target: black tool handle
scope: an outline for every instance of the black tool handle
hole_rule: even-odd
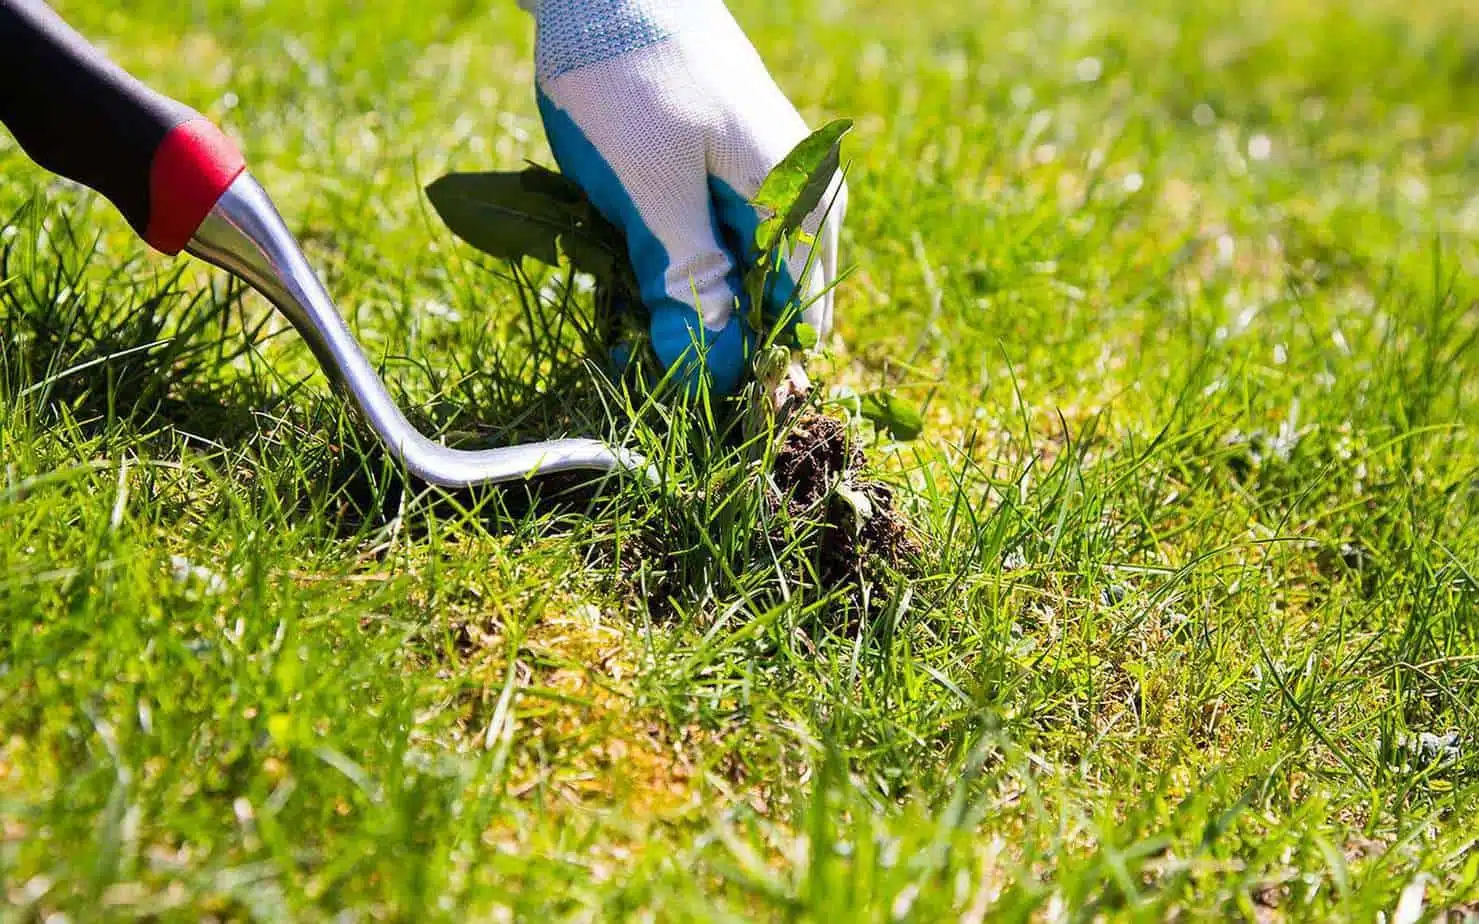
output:
[[[0,0],[0,122],[10,129],[24,150],[41,166],[102,193],[115,204],[135,230],[157,249],[172,254],[183,248],[223,192],[245,167],[240,154],[222,133],[190,107],[155,92],[114,64],[40,0]]]

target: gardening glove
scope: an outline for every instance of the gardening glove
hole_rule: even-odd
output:
[[[538,102],[551,149],[562,171],[584,189],[597,209],[624,232],[643,300],[651,313],[651,342],[659,361],[694,392],[706,380],[711,391],[727,395],[739,389],[759,336],[750,326],[742,276],[756,262],[755,233],[763,217],[750,203],[767,175],[809,133],[806,124],[776,84],[722,0],[519,0],[535,16]],[[802,243],[782,261],[761,306],[773,322],[790,303],[802,306],[800,318],[823,335],[831,328],[839,230],[847,194],[840,176],[804,228],[815,244]]]

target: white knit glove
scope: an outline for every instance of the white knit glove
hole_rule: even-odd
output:
[[[651,313],[652,344],[660,361],[692,389],[707,374],[712,391],[729,394],[740,386],[756,341],[741,286],[742,272],[756,261],[755,232],[762,217],[748,204],[771,169],[809,133],[802,119],[771,78],[759,56],[721,0],[519,0],[536,19],[536,66],[540,109],[552,151],[562,171],[586,190],[596,208],[625,233],[643,299]],[[832,192],[805,226],[821,249],[808,274],[809,247],[791,253],[763,308],[774,319],[804,281],[802,319],[824,334],[832,324],[831,284],[836,277],[838,232],[847,194],[839,175]]]

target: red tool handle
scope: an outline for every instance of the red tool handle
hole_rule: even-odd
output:
[[[42,167],[94,189],[113,202],[136,231],[155,249],[173,255],[183,249],[220,197],[246,167],[239,151],[214,125],[192,109],[150,89],[110,61],[40,0],[0,0],[0,122],[10,129],[24,150]]]

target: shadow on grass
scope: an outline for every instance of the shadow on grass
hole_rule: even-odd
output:
[[[0,262],[0,397],[11,415],[28,414],[37,431],[67,426],[83,438],[105,438],[111,446],[138,447],[170,457],[190,447],[225,461],[229,477],[269,482],[280,498],[303,514],[326,515],[334,533],[347,538],[396,518],[408,497],[448,514],[474,512],[485,527],[500,533],[537,518],[555,528],[569,514],[590,514],[602,501],[601,476],[564,475],[466,491],[440,491],[404,474],[337,395],[306,377],[290,380],[257,355],[266,339],[293,332],[235,281],[216,273],[207,287],[195,288],[183,278],[191,266],[183,261],[163,271],[136,259],[110,264],[97,236],[83,236],[64,213],[47,211],[32,202],[7,221]],[[460,448],[490,448],[568,435],[603,436],[609,415],[595,378],[581,362],[579,349],[587,336],[569,299],[552,306],[521,284],[520,343],[508,344],[506,332],[479,331],[449,359],[448,372],[416,364],[417,377],[431,382],[437,400],[416,406],[398,396],[414,425]]]

